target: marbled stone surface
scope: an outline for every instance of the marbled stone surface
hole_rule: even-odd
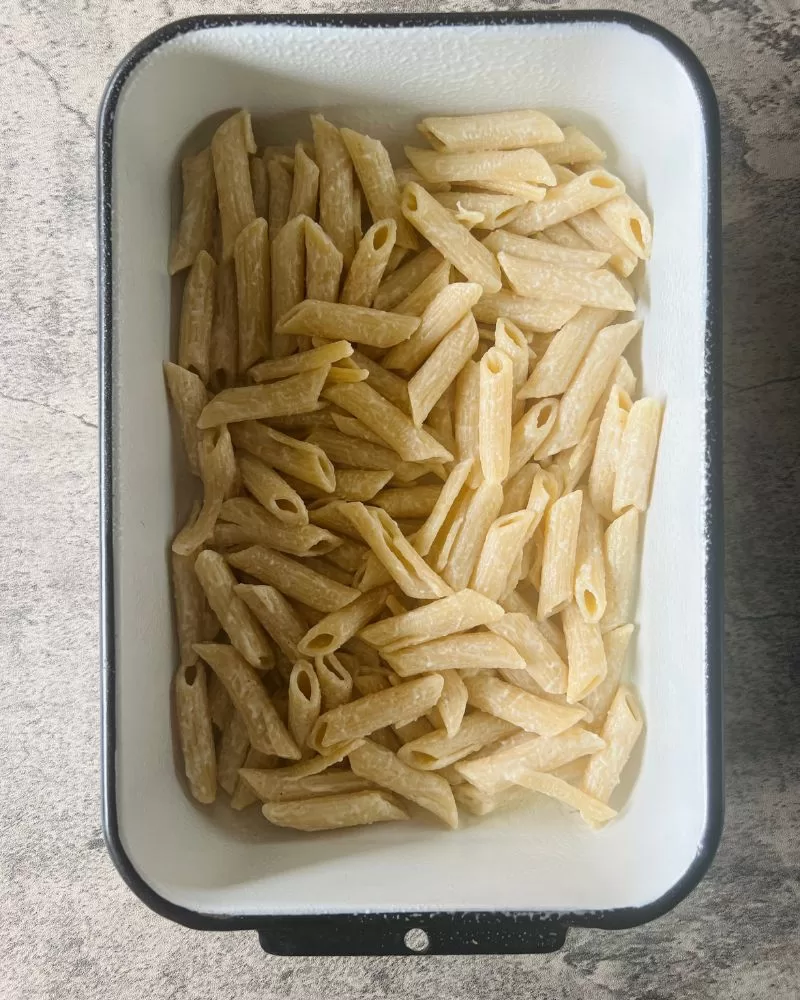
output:
[[[94,120],[104,82],[117,62],[139,38],[173,18],[226,6],[192,0],[5,0],[0,9],[0,444],[4,474],[0,492],[0,958],[0,998],[258,998],[494,997],[779,1000],[800,997],[800,739],[797,491],[800,484],[800,352],[797,321],[800,285],[800,9],[796,0],[646,0],[616,4],[660,21],[692,45],[709,70],[722,110],[725,244],[725,453],[727,634],[727,816],[722,845],[708,877],[686,901],[654,924],[623,932],[572,931],[562,952],[542,957],[285,960],[263,956],[253,934],[202,934],[173,925],[150,912],[123,885],[104,850],[99,821],[98,732],[97,435]],[[486,9],[482,3],[264,3],[238,4],[245,11]],[[602,7],[606,4],[540,3],[540,8]]]

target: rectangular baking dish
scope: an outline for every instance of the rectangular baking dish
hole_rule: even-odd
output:
[[[548,951],[560,947],[570,924],[618,929],[647,921],[669,910],[697,884],[713,858],[722,823],[721,668],[720,306],[719,143],[717,107],[711,85],[693,53],[665,30],[632,14],[591,12],[505,15],[193,18],[166,26],[131,51],[111,78],[101,109],[99,139],[103,744],[103,816],[108,848],[125,881],[155,911],[195,928],[257,930],[266,951],[289,954],[384,954]],[[160,365],[170,354],[172,288],[165,269],[181,153],[207,141],[222,112],[245,106],[271,144],[292,140],[311,109],[381,138],[395,151],[425,113],[459,113],[534,106],[585,129],[609,151],[609,164],[654,218],[654,251],[641,287],[643,391],[669,400],[644,544],[633,673],[646,715],[646,738],[621,792],[625,806],[616,822],[594,833],[553,802],[468,823],[455,834],[416,824],[393,824],[331,835],[304,836],[266,826],[259,816],[196,807],[184,790],[171,734],[170,683],[176,661],[168,577],[168,546],[185,506],[184,485],[174,474],[175,453]]]

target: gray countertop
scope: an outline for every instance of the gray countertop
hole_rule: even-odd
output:
[[[253,934],[203,934],[174,925],[148,911],[122,883],[103,847],[99,816],[98,612],[94,130],[100,94],[115,64],[143,35],[174,18],[227,6],[192,1],[5,0],[0,17],[0,447],[5,478],[0,491],[0,623],[0,948],[3,998],[276,997],[518,997],[781,1000],[800,996],[800,740],[797,498],[800,472],[800,351],[797,340],[800,269],[800,9],[796,0],[646,0],[615,5],[658,19],[693,46],[708,69],[720,99],[723,128],[725,276],[725,393],[727,818],[721,848],[705,882],[670,914],[650,925],[622,932],[572,931],[561,953],[537,957],[284,960],[263,956]],[[442,2],[374,5],[300,2],[237,4],[239,10],[483,10],[491,5]],[[541,3],[545,9],[614,6],[588,3]]]

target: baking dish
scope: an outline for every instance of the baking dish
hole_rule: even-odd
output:
[[[169,25],[140,43],[122,62],[109,83],[99,115],[103,817],[109,851],[127,884],[155,911],[190,926],[211,929],[257,929],[265,950],[288,954],[384,954],[548,951],[560,947],[570,924],[614,928],[640,924],[669,910],[695,886],[712,860],[722,822],[719,145],[717,107],[710,83],[693,54],[665,30],[632,14],[591,12],[505,15],[193,18]],[[654,251],[641,292],[643,391],[669,399],[645,540],[633,672],[646,712],[647,738],[622,792],[628,799],[617,821],[597,834],[554,804],[488,817],[453,834],[410,823],[307,838],[266,826],[258,817],[198,808],[183,790],[170,733],[169,690],[175,660],[167,566],[168,546],[186,499],[173,470],[174,445],[160,367],[170,353],[171,282],[165,270],[180,154],[207,139],[221,112],[247,106],[271,143],[291,140],[311,109],[382,139],[395,151],[422,115],[537,106],[590,132],[609,152],[609,164],[656,220]]]

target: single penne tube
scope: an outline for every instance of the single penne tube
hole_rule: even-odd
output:
[[[194,571],[195,555],[179,555],[173,552],[171,556],[171,575],[176,627],[179,646],[179,663],[184,664],[196,662],[196,655],[193,651],[193,644],[215,637],[220,625],[210,609],[203,589]]]
[[[555,185],[556,179],[551,167],[541,153],[531,147],[512,150],[491,150],[475,152],[440,152],[405,146],[406,157],[427,183],[441,183],[499,181],[522,181],[536,184]]]
[[[320,687],[317,675],[312,664],[305,660],[299,660],[293,665],[289,681],[288,694],[288,729],[298,747],[303,751],[309,734],[319,716],[321,708],[321,700]]]
[[[572,599],[576,551],[583,495],[581,491],[575,491],[556,500],[548,510],[545,520],[544,545],[537,618],[545,619],[563,609]]]
[[[440,253],[433,248],[428,248],[400,266],[383,280],[374,299],[373,307],[382,310],[392,310],[406,299],[432,274],[442,267],[444,262]]]
[[[464,514],[464,518],[442,571],[442,575],[454,590],[462,590],[468,586],[479,558],[487,533],[499,513],[503,498],[502,486],[497,482],[483,482],[471,495]]]
[[[231,716],[235,710],[227,690],[215,673],[211,671],[207,676],[207,681],[209,709],[213,725],[221,732],[225,730]],[[199,655],[192,649],[192,657],[194,662],[199,662]]]
[[[440,770],[488,746],[506,738],[519,731],[517,727],[510,723],[482,712],[478,711],[466,714],[457,733],[451,737],[442,729],[434,730],[405,743],[398,752],[398,758],[421,771]]]
[[[196,475],[200,474],[199,459],[199,430],[197,425],[200,415],[208,400],[208,393],[199,375],[170,362],[165,362],[163,366],[166,383],[179,424],[185,451],[191,471]]]
[[[200,469],[204,487],[202,507],[197,517],[187,522],[173,540],[172,551],[178,555],[187,556],[194,554],[211,538],[223,501],[232,489],[236,475],[236,465],[230,435],[225,427],[209,451],[205,453],[202,447],[198,449]],[[204,433],[213,436],[215,432],[209,431]]]
[[[510,320],[500,317],[495,324],[495,346],[509,357],[512,363],[512,419],[515,423],[522,415],[524,408],[524,401],[518,398],[518,393],[526,381],[528,373],[529,357],[529,348],[526,337],[520,328]]]
[[[562,140],[538,145],[538,149],[551,164],[596,163],[602,162],[606,157],[604,151],[582,132],[574,126],[565,126],[562,130],[564,136]]]
[[[184,285],[180,320],[178,358],[178,366],[196,374],[205,383],[209,381],[210,367],[209,361],[217,266],[212,257],[205,251],[201,251],[191,266]]]
[[[307,297],[316,300],[334,302],[338,300],[343,263],[343,255],[334,242],[321,225],[309,218],[305,218],[305,256],[306,266],[305,285]]]
[[[359,568],[365,556],[367,551],[366,547],[361,545],[357,542],[346,539],[340,539],[338,544],[334,550],[327,554],[330,562],[352,574]]]
[[[391,253],[395,245],[397,227],[394,219],[382,219],[371,226],[364,235],[357,249],[341,292],[340,302],[347,304],[368,307],[372,306]]]
[[[575,565],[575,604],[586,622],[596,624],[600,622],[606,610],[606,594],[602,519],[585,496],[581,509]]]
[[[618,311],[632,311],[635,307],[634,300],[618,279],[609,271],[604,269],[588,270],[578,270],[553,263],[514,256],[501,250],[496,257],[516,294],[528,297],[548,296],[558,300],[574,302],[581,305]]]
[[[437,702],[443,688],[443,680],[438,674],[414,679],[341,705],[323,714],[315,725],[311,738],[312,744],[322,749],[349,740],[365,736],[387,725],[403,725],[417,719],[431,709]]]
[[[239,343],[238,347],[239,371],[244,373],[254,364],[268,355],[270,330],[270,261],[268,227],[263,218],[256,218],[241,231],[234,244],[233,254],[235,265],[237,290]]]
[[[287,222],[298,216],[303,216],[312,218],[316,215],[320,173],[319,167],[304,149],[302,143],[298,142],[295,146],[293,180],[292,192],[288,209]]]
[[[350,604],[339,610],[328,614],[305,634],[298,644],[298,648],[301,654],[307,656],[324,656],[334,652],[376,617],[383,608],[388,592],[388,588],[377,588],[359,596]]]
[[[208,804],[215,800],[217,781],[217,765],[213,731],[208,699],[206,671],[205,664],[200,661],[179,666],[174,683],[176,717],[185,771],[191,794],[199,803]]]
[[[262,752],[296,760],[300,759],[300,751],[281,720],[256,672],[232,646],[216,644],[196,644],[196,652],[214,671],[225,686],[236,709],[243,718],[253,747]]]
[[[605,389],[592,413],[592,418],[597,417],[601,419],[613,387],[617,385],[632,398],[636,390],[637,378],[626,358],[622,356],[617,361],[608,379]]]
[[[471,629],[483,625],[490,625],[503,618],[503,609],[496,603],[471,590],[463,590],[456,594],[429,603],[421,607],[367,626],[360,631],[361,638],[385,652],[391,652]]]
[[[480,755],[473,759],[458,762],[455,766],[457,772],[483,792],[494,794],[507,788],[514,784],[514,776],[532,771],[547,773],[604,748],[605,743],[597,734],[580,726],[574,726],[554,736],[538,736],[532,733],[510,738],[499,745],[498,749]]]
[[[442,723],[448,736],[452,737],[456,735],[462,723],[468,702],[468,692],[465,684],[458,670],[443,672],[444,686],[436,708]]]
[[[628,194],[623,194],[595,207],[597,214],[619,240],[640,259],[648,259],[651,253],[652,239],[652,227],[649,219],[644,212]]]
[[[417,552],[424,556],[428,555],[433,545],[446,523],[448,517],[459,496],[464,492],[466,482],[473,464],[471,459],[454,464],[442,488],[432,511],[415,537],[413,543]]]
[[[368,508],[359,503],[347,504],[346,512],[352,523],[367,544],[404,593],[417,599],[433,599],[448,596],[451,592],[446,583],[430,568],[405,537],[394,519],[380,508],[372,507]]]
[[[331,367],[326,365],[278,381],[260,385],[240,387],[222,390],[205,407],[198,420],[198,428],[203,429],[245,421],[261,420],[275,416],[284,416],[297,413],[313,412],[318,406],[319,395],[325,383]]]
[[[301,658],[298,648],[299,641],[308,630],[297,612],[281,592],[272,586],[264,585],[238,584],[235,588],[235,594],[243,600],[284,655],[293,663]]]
[[[183,269],[191,266],[201,251],[211,252],[213,245],[213,232],[216,213],[216,190],[211,150],[207,147],[198,154],[183,158],[181,162],[182,186],[182,207],[179,225],[170,250],[169,274],[173,275]]]
[[[401,677],[405,677],[453,669],[470,670],[489,670],[501,668],[522,669],[526,663],[512,645],[500,636],[489,632],[472,632],[452,635],[422,643],[390,653],[382,650],[383,657]]]
[[[255,383],[272,382],[331,365],[353,355],[353,348],[346,340],[324,342],[322,346],[300,352],[290,356],[267,361],[253,367],[248,374]]]
[[[383,445],[376,444],[365,438],[326,428],[316,428],[309,436],[307,443],[311,443],[325,454],[329,460],[339,466],[347,466],[378,471],[391,471],[394,476],[406,469],[410,473],[415,467],[424,470],[426,466],[403,462],[395,451]],[[335,475],[331,492],[335,490]]]
[[[590,344],[599,331],[611,323],[615,314],[613,310],[584,307],[556,333],[527,381],[520,391],[521,398],[538,398],[562,394],[566,390]]]
[[[273,587],[277,587],[289,597],[324,612],[331,612],[343,607],[359,596],[359,592],[323,576],[303,565],[302,561],[297,561],[281,553],[263,546],[252,546],[246,550],[230,554],[229,562],[236,568]]]
[[[637,582],[637,564],[640,515],[635,508],[631,508],[611,522],[605,532],[603,543],[605,556],[606,607],[601,623],[601,629],[605,632],[631,621]]]
[[[395,168],[395,177],[399,186],[402,189],[407,184],[412,182],[417,183],[434,193],[446,192],[450,190],[450,185],[447,183],[432,183],[425,181],[415,168],[409,164],[405,164]]]
[[[605,266],[609,262],[610,254],[594,250],[565,247],[554,244],[540,238],[533,238],[516,235],[505,230],[496,230],[483,239],[483,245],[495,253],[505,252],[516,257],[555,265],[580,271],[591,271]]]
[[[396,820],[406,820],[410,817],[389,794],[369,790],[344,794],[337,794],[292,801],[263,803],[262,810],[264,817],[274,825],[309,832],[346,828]]]
[[[408,395],[413,422],[419,427],[424,423],[436,402],[440,399],[470,359],[478,344],[478,334],[477,325],[471,313],[467,313],[444,337],[410,380],[408,384]]]
[[[525,332],[548,333],[558,330],[579,311],[580,306],[576,303],[551,301],[546,298],[528,298],[520,296],[509,290],[504,289],[492,294],[486,294],[473,306],[473,314],[478,323],[495,324],[498,319],[503,317],[511,320]]]
[[[335,564],[328,559],[317,557],[306,557],[305,560],[307,565],[322,575],[331,578],[337,582],[348,586],[352,584],[353,576],[353,572],[346,570]]]
[[[357,418],[384,440],[406,462],[422,462],[435,460],[450,461],[454,457],[425,430],[416,426],[410,418],[365,382],[349,384],[332,385],[323,390],[322,396]]]
[[[393,219],[397,226],[396,242],[399,246],[413,250],[418,248],[418,241],[413,230],[402,216],[400,209],[400,191],[387,150],[381,142],[349,129],[342,129],[340,133],[349,153],[373,220]]]
[[[336,485],[335,496],[344,500],[365,502],[373,499],[380,493],[393,476],[390,470],[383,471],[359,469],[339,469],[336,473]],[[438,490],[435,486],[430,488]]]
[[[296,216],[287,221],[273,241],[271,254],[272,260],[272,353],[274,358],[281,358],[292,353],[296,341],[282,327],[282,320],[303,302],[305,290],[305,216]]]
[[[602,826],[616,815],[616,811],[555,775],[536,772],[517,774],[517,783],[528,789],[555,799],[578,811],[585,822],[592,827]]]
[[[417,128],[436,150],[453,152],[513,149],[548,143],[564,141],[564,134],[554,121],[542,112],[534,110],[517,110],[460,116],[426,117]]]
[[[510,442],[510,455],[507,476],[514,476],[532,459],[551,432],[556,422],[559,405],[558,399],[546,398],[538,401],[512,426]]]
[[[500,268],[494,255],[489,251],[456,220],[450,212],[436,201],[434,197],[418,185],[410,184],[403,191],[401,205],[404,216],[437,250],[469,280],[481,284],[487,293],[499,292],[501,286]]]
[[[373,552],[369,551],[361,567],[353,575],[352,583],[362,592],[366,592],[377,587],[392,584],[392,576]]]
[[[481,286],[473,282],[459,282],[447,285],[433,298],[422,313],[419,326],[410,339],[394,347],[388,352],[383,361],[384,367],[410,373],[416,371],[448,333],[467,315],[483,294]]]
[[[245,768],[240,770],[241,783],[251,790],[255,798],[265,801],[280,801],[285,798],[291,800],[299,796],[293,794],[301,789],[311,787],[320,788],[319,784],[305,785],[309,778],[325,775],[330,778],[332,774],[328,769],[344,760],[350,752],[361,744],[361,739],[340,743],[321,754],[317,754],[305,760],[274,770],[265,768],[265,762],[247,760]]]
[[[319,167],[319,214],[320,224],[343,256],[344,266],[349,266],[355,250],[352,215],[354,182],[352,161],[338,128],[319,115],[312,115],[311,120],[316,161]]]
[[[578,214],[569,219],[568,227],[590,247],[610,254],[609,266],[622,277],[628,277],[633,271],[638,263],[639,257],[624,244],[606,224],[596,210],[592,209]]]
[[[504,485],[504,498],[500,513],[502,515],[508,514],[524,509],[528,501],[536,474],[541,469],[536,462],[528,462],[513,476],[509,476]]]
[[[262,802],[292,802],[302,799],[364,791],[374,787],[372,783],[349,771],[338,771],[328,770],[302,777],[286,777],[285,773],[291,768],[282,768],[275,770],[260,770],[247,768],[241,770],[241,778]]]
[[[436,200],[451,212],[457,215],[462,212],[479,214],[482,218],[477,228],[495,230],[511,221],[526,202],[521,196],[480,191],[459,191],[436,194]],[[423,186],[429,191],[431,187],[423,182]]]
[[[278,157],[274,156],[266,158],[266,167],[268,182],[268,225],[271,241],[275,239],[287,221],[293,186],[293,177],[292,172],[284,161]]]
[[[224,502],[220,511],[219,520],[235,524],[242,528],[250,544],[261,544],[295,556],[315,556],[326,555],[341,544],[341,539],[324,529],[310,524],[301,525],[295,524],[288,525],[271,515],[259,504],[247,498],[237,497]]]
[[[421,317],[425,310],[435,298],[450,282],[452,271],[452,266],[448,260],[445,260],[392,310],[399,314]],[[441,255],[434,251],[440,259]]]
[[[510,232],[520,235],[529,235],[565,221],[602,203],[625,192],[625,187],[622,181],[602,169],[592,169],[567,181],[549,189],[546,196],[541,202],[529,204],[509,225]]]
[[[470,704],[482,711],[511,723],[527,732],[532,732],[545,736],[555,736],[578,723],[585,716],[582,707],[564,705],[530,693],[489,674],[477,672],[472,676],[465,679]]]
[[[419,771],[403,761],[395,754],[371,740],[365,740],[348,758],[354,773],[411,801],[433,813],[452,829],[458,827],[458,812],[450,785],[445,778],[430,772]]]
[[[238,362],[239,344],[238,321],[238,295],[235,264],[232,259],[218,266],[209,356],[209,386],[214,392],[236,385],[239,373]]]
[[[618,385],[613,385],[599,425],[596,445],[589,475],[588,488],[590,500],[595,509],[607,520],[613,520],[613,493],[618,461],[620,443],[632,404],[629,394]]]
[[[222,236],[222,260],[229,260],[233,256],[235,242],[241,231],[256,218],[251,185],[248,154],[255,154],[256,148],[249,111],[242,110],[228,119],[219,126],[212,139],[211,146]]]
[[[284,315],[276,327],[278,333],[312,336],[335,340],[343,339],[376,347],[387,348],[409,338],[419,326],[418,318],[357,306],[306,299]]]
[[[384,275],[389,275],[399,267],[403,261],[407,259],[410,253],[408,249],[400,247],[395,245],[389,255]]]
[[[548,188],[544,186],[521,180],[503,179],[472,182],[462,182],[461,186],[472,191],[513,197],[519,199],[523,202],[523,206],[506,220],[505,225],[507,225],[520,214],[522,208],[529,203],[542,201],[546,195]]]
[[[559,493],[565,493],[571,492],[583,478],[584,474],[589,468],[596,445],[599,431],[600,417],[593,417],[588,422],[577,444],[561,452],[552,459],[547,471],[560,483]]]
[[[254,207],[256,217],[267,218],[268,212],[268,185],[266,165],[262,157],[256,155],[249,157],[250,176]]]
[[[384,490],[374,497],[373,504],[380,507],[395,519],[426,517],[430,515],[434,508],[441,492],[441,487],[434,485],[402,487]]]
[[[469,472],[470,486],[475,487],[479,484],[482,474],[480,464],[480,365],[470,360],[464,367],[456,380],[454,403],[454,427],[457,459],[461,467],[468,461],[471,465]]]
[[[633,321],[606,327],[597,334],[580,363],[573,378],[561,399],[554,428],[537,455],[537,459],[555,454],[578,443],[601,396],[611,373],[622,352],[641,329],[641,321]]]
[[[620,439],[612,499],[612,510],[616,516],[630,507],[643,512],[648,508],[650,488],[661,425],[662,407],[657,399],[646,397],[636,401],[631,407]]]
[[[239,778],[239,771],[245,764],[250,748],[250,739],[245,721],[239,712],[232,711],[225,727],[222,732],[217,753],[217,778],[219,786],[230,795],[234,796]]]
[[[481,791],[466,782],[453,787],[453,793],[458,805],[462,806],[472,814],[481,817],[499,811],[503,811],[514,808],[520,808],[530,804],[532,796],[527,790],[517,786],[513,786],[493,795]]]
[[[259,459],[245,452],[241,452],[236,456],[244,486],[272,516],[287,525],[299,527],[308,524],[308,513],[304,502],[297,492],[275,471]]]
[[[235,446],[253,455],[277,470],[318,487],[326,492],[332,493],[335,488],[335,474],[332,463],[323,450],[312,443],[297,440],[256,421],[249,421],[232,425],[231,437]]]
[[[461,490],[448,510],[443,523],[432,543],[427,558],[437,571],[441,572],[447,567],[456,541],[466,520],[468,512],[476,491],[466,487]]]
[[[592,715],[592,728],[597,731],[601,730],[613,698],[622,680],[629,643],[635,627],[628,623],[603,634],[603,644],[606,655],[607,669],[606,675],[602,682],[587,695],[581,702]]]
[[[265,634],[247,606],[235,592],[236,580],[224,558],[212,550],[203,550],[195,561],[195,571],[211,608],[234,646],[250,666],[264,671],[274,666],[274,654]]]
[[[601,737],[605,743],[605,747],[595,752],[590,758],[581,783],[581,791],[606,804],[619,782],[622,772],[643,729],[643,721],[640,707],[632,689],[626,685],[621,685],[614,696],[601,730]]]
[[[599,624],[586,622],[577,605],[571,603],[560,613],[567,647],[568,673],[566,699],[569,704],[574,704],[580,701],[603,681],[607,671],[607,664]]]
[[[384,364],[380,364],[360,351],[354,350],[351,361],[367,371],[371,387],[404,412],[408,412],[409,407],[408,396],[408,390],[406,380],[387,370]]]
[[[509,514],[500,515],[491,525],[486,535],[479,557],[472,575],[471,587],[495,602],[501,597],[515,558],[535,526],[535,515],[533,511],[520,510]]]
[[[244,761],[244,768],[240,768],[240,772],[244,769],[258,769],[257,773],[267,773],[267,769],[277,768],[280,760],[276,755],[263,753],[251,746]],[[237,780],[234,792],[230,800],[230,807],[237,811],[244,810],[257,802],[257,797],[249,786],[242,778],[240,773]]]
[[[508,474],[509,469],[512,423],[513,391],[513,367],[511,359],[502,351],[495,347],[486,352],[480,362],[479,456],[483,476],[487,483],[501,484]]]
[[[353,689],[353,677],[336,655],[332,653],[315,657],[314,664],[320,686],[322,701],[322,711],[327,712],[351,700]]]
[[[382,438],[372,431],[357,418],[334,411],[331,416],[334,428],[349,438],[354,438],[377,445],[385,450],[385,444]],[[399,460],[395,455],[395,461]],[[336,460],[338,464],[342,460]]]
[[[535,239],[569,250],[592,251],[592,245],[581,236],[571,227],[570,223],[563,222],[547,228],[538,234]],[[608,257],[611,252],[597,251],[603,253]]]

